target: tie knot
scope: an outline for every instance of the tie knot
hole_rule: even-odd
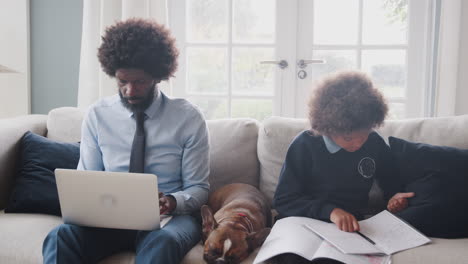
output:
[[[143,123],[145,115],[146,114],[142,111],[137,111],[139,112],[134,112],[135,119],[137,123]]]

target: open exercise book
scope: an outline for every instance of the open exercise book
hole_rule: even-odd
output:
[[[378,214],[365,220],[359,221],[360,232],[345,232],[338,229],[335,224],[304,217],[290,217],[282,219],[276,222],[256,257],[254,264],[261,263],[277,255],[285,253],[293,253],[301,256],[309,260],[324,258],[334,259],[345,263],[362,264],[366,263],[379,264],[390,263],[390,254],[423,245],[431,241],[411,226],[386,210]]]

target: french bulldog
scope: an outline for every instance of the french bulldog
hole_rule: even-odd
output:
[[[236,183],[226,185],[212,193],[209,198],[208,205],[204,205],[201,209],[203,234],[202,239],[204,243],[204,253],[203,258],[209,264],[236,264],[247,258],[252,251],[263,244],[271,229],[271,212],[269,204],[264,195],[252,185]]]

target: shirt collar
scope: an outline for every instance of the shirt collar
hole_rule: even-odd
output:
[[[146,116],[148,116],[148,119],[152,119],[160,109],[161,104],[162,100],[162,92],[157,87],[157,92],[155,93],[155,97],[152,103],[145,111]]]
[[[332,155],[342,149],[341,148],[341,147],[335,143],[332,139],[326,136],[323,136],[324,142],[327,149]]]

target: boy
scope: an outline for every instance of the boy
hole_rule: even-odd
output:
[[[397,193],[400,188],[398,178],[393,166],[389,148],[381,137],[373,130],[382,124],[388,111],[387,105],[381,93],[373,86],[372,82],[365,74],[358,72],[342,72],[324,79],[318,86],[309,103],[309,117],[311,124],[311,130],[300,133],[290,145],[280,176],[273,203],[280,217],[303,216],[335,223],[340,230],[350,232],[359,231],[358,220],[363,219],[368,203],[368,194],[375,179],[384,192],[385,199],[389,199],[387,209],[393,213],[403,210],[407,205],[407,198],[413,197],[415,193]]]

